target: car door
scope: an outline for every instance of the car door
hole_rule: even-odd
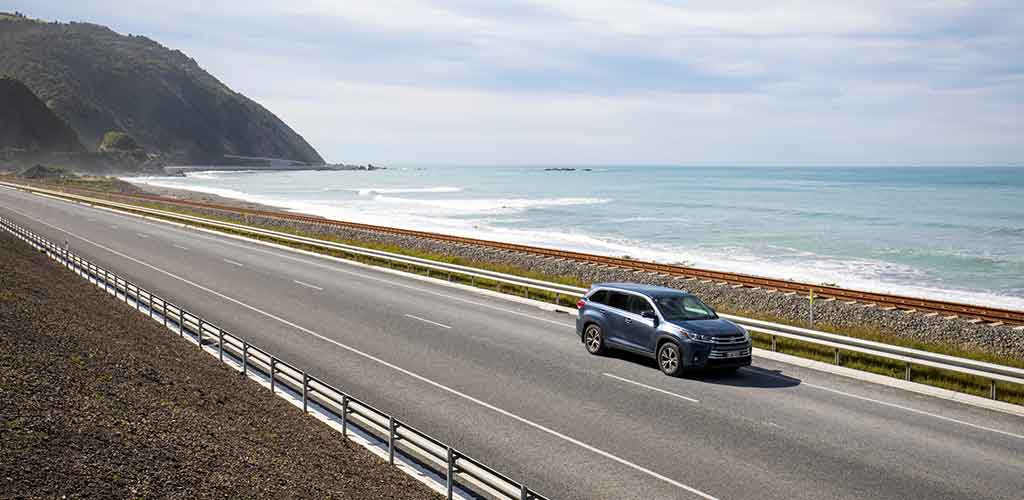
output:
[[[625,327],[625,320],[628,313],[629,301],[630,295],[620,292],[610,290],[607,298],[606,309],[606,340],[612,343],[632,347],[626,338]]]
[[[639,295],[630,295],[628,305],[630,314],[624,318],[624,331],[629,343],[635,348],[651,353],[654,351],[654,346],[656,334],[656,328],[654,319],[642,317],[644,313],[654,313],[653,307],[647,298]]]

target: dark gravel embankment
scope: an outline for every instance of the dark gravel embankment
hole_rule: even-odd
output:
[[[302,412],[170,333],[54,263],[5,232],[0,232],[0,498],[176,498],[180,499],[271,498],[404,499],[437,498],[433,492]]]

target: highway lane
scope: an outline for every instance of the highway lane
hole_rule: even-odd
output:
[[[136,280],[336,385],[374,403],[547,494],[559,498],[700,498],[699,493],[720,498],[1017,498],[1024,484],[1024,426],[1019,418],[765,361],[735,377],[710,376],[670,379],[632,357],[589,357],[575,339],[570,317],[411,279],[6,190],[0,190],[0,212],[59,242],[67,238],[75,250]],[[301,326],[318,337],[269,317],[267,313]],[[204,291],[169,274],[180,276],[218,294]],[[102,248],[61,231],[87,238]]]

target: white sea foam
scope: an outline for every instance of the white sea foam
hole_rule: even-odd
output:
[[[346,188],[342,190],[355,192],[360,196],[373,196],[381,194],[425,193],[451,193],[464,191],[461,187],[441,186],[436,187],[416,188]],[[332,190],[335,188],[329,188],[326,190]]]
[[[599,198],[568,197],[562,198],[551,198],[465,199],[417,199],[393,197],[380,194],[373,197],[374,201],[389,205],[386,209],[391,209],[404,207],[420,211],[428,208],[434,216],[453,215],[514,213],[536,208],[599,204],[606,203],[611,200]]]
[[[990,305],[1024,310],[1024,298],[977,290],[965,290],[914,283],[939,283],[913,267],[878,260],[833,257],[784,246],[769,246],[770,252],[764,253],[736,246],[705,248],[660,245],[605,236],[578,226],[555,230],[537,230],[502,227],[490,223],[489,217],[525,212],[531,209],[609,203],[609,199],[588,197],[535,198],[451,199],[404,198],[386,195],[405,193],[452,193],[462,189],[446,187],[362,189],[345,189],[362,195],[357,198],[345,200],[311,200],[257,195],[232,189],[198,185],[172,177],[126,178],[131,182],[171,188],[185,189],[280,207],[287,210],[341,220],[437,232],[441,233],[614,256],[629,256],[636,259],[668,263],[683,263],[697,267],[813,283],[834,283],[845,287],[911,296]],[[658,218],[641,216],[622,219],[640,223],[657,222]],[[505,225],[516,219],[496,218]]]
[[[234,174],[257,173],[261,171],[257,170],[220,170],[213,169],[201,171],[189,172],[184,173],[185,177],[194,179],[207,180],[222,179],[225,175],[223,174]]]

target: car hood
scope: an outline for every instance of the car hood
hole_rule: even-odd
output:
[[[743,330],[737,325],[727,320],[720,318],[715,319],[701,320],[678,320],[670,321],[670,323],[680,327],[692,333],[711,336],[718,336],[742,334]]]

